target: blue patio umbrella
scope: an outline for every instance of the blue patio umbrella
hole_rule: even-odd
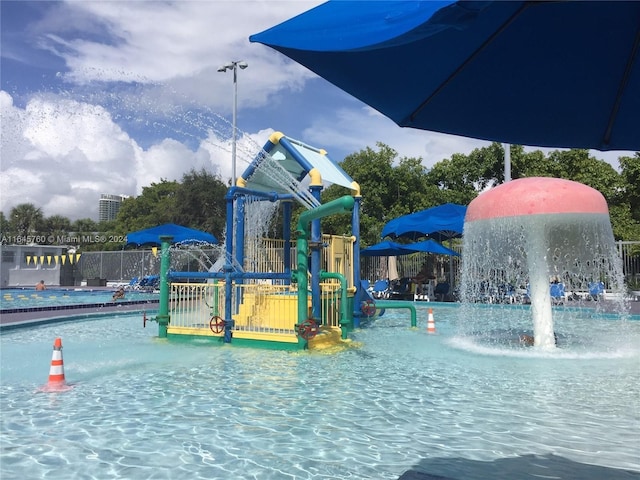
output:
[[[450,244],[452,239],[462,236],[467,207],[465,206],[451,203],[447,203],[417,212],[399,217],[388,222],[383,228],[381,235],[383,238],[389,236],[394,238],[403,237],[414,238],[422,236],[429,236],[441,242],[448,238]],[[452,254],[449,259],[449,279],[451,286],[454,283]]]
[[[218,244],[217,240],[212,234],[205,232],[170,223],[134,232],[127,234],[127,246],[132,245],[138,245],[136,246],[147,245],[160,246],[160,236],[169,235],[173,237],[172,243],[191,244],[197,243]]]
[[[446,255],[458,256],[458,253],[444,246],[433,240],[424,241],[410,244],[401,244],[391,241],[383,241],[365,249],[361,250],[361,256],[400,256],[419,252]]]
[[[381,235],[383,238],[388,236],[394,238],[406,237],[407,238],[415,238],[423,236],[429,236],[439,241],[441,241],[462,236],[467,206],[450,203],[447,203],[410,214],[395,218],[387,223],[383,228]]]
[[[404,245],[405,248],[414,252],[420,252],[438,254],[442,255],[457,256],[461,256],[457,252],[442,245],[436,241],[431,239],[406,245]]]
[[[330,1],[265,31],[251,36],[250,40],[272,47],[404,126],[514,144],[551,147],[568,147],[607,150],[640,150],[640,1]]]
[[[395,242],[391,241],[384,241],[364,249],[360,253],[361,256],[398,256],[413,253],[408,251],[403,248],[404,246]]]

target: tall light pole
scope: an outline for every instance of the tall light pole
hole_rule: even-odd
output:
[[[233,79],[234,91],[233,104],[232,133],[232,187],[236,185],[236,137],[237,105],[237,68],[246,69],[249,65],[243,61],[232,61],[218,68],[218,72],[225,72],[229,70],[233,70]]]

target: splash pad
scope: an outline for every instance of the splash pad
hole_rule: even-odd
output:
[[[508,182],[480,195],[469,205],[465,221],[462,282],[462,301],[471,303],[498,295],[512,297],[519,294],[531,304],[530,314],[533,326],[532,345],[552,350],[556,343],[552,307],[554,303],[567,303],[593,291],[594,287],[607,285],[607,290],[621,293],[623,284],[622,269],[615,247],[606,201],[598,191],[577,182],[553,178],[526,178]]]
[[[160,337],[207,340],[223,344],[237,344],[282,349],[299,349],[316,348],[347,339],[348,333],[359,324],[355,285],[360,285],[359,266],[359,186],[322,151],[276,132],[258,153],[235,185],[230,188],[226,196],[226,224],[224,262],[219,268],[203,272],[170,272],[170,237],[162,237],[160,303],[157,318]],[[352,235],[347,237],[322,235],[320,225],[321,218],[344,213],[351,213]],[[326,182],[350,188],[352,194],[322,205],[319,196]],[[266,237],[272,217],[280,211],[282,221],[282,238],[269,240]],[[295,226],[295,258],[292,257],[292,209],[294,201],[302,204],[307,210],[301,214]]]

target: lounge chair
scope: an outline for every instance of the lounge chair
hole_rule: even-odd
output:
[[[385,299],[389,297],[389,282],[386,280],[377,280],[374,284],[372,294],[374,298],[379,299]]]
[[[591,299],[595,301],[602,300],[604,296],[605,291],[603,282],[591,282],[588,284],[589,290],[589,295]]]
[[[564,304],[566,294],[565,293],[565,287],[563,283],[552,283],[550,286],[550,294],[552,303],[556,305],[560,304]]]
[[[139,282],[139,286],[141,289],[148,290],[153,290],[159,287],[159,275],[147,275]]]
[[[137,290],[139,287],[139,277],[135,276],[137,277],[133,277],[128,284],[124,286],[125,289],[130,290]]]

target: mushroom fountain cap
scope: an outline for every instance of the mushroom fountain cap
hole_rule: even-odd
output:
[[[547,177],[531,177],[514,180],[500,185],[479,195],[469,205],[466,213],[465,222],[495,218],[542,214],[579,213],[587,213],[608,214],[608,207],[605,199],[599,191],[580,183],[563,179]]]

